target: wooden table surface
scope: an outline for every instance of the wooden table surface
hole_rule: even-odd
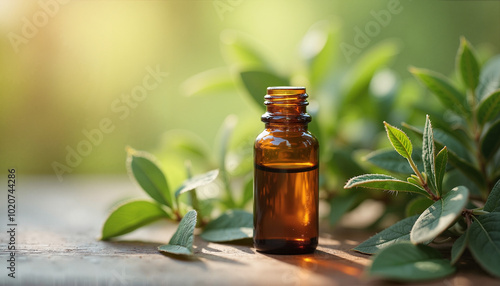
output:
[[[363,275],[363,268],[369,264],[369,256],[349,250],[372,234],[358,230],[338,229],[322,231],[317,251],[313,254],[288,256],[278,255],[267,255],[256,252],[249,241],[232,244],[207,243],[197,236],[194,243],[195,255],[192,259],[182,259],[158,253],[157,247],[168,242],[176,226],[168,222],[158,222],[126,235],[115,241],[105,242],[98,240],[102,225],[111,206],[119,200],[125,198],[147,198],[127,177],[69,177],[62,183],[51,177],[28,177],[18,176],[17,188],[16,279],[8,278],[6,245],[8,241],[6,230],[6,188],[1,192],[0,221],[0,263],[0,285],[387,285],[392,283],[381,280],[366,279]],[[418,285],[500,285],[500,280],[492,279],[469,260],[463,265],[459,265],[460,272],[447,278]]]

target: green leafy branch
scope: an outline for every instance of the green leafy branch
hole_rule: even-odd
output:
[[[138,184],[154,201],[134,200],[122,204],[112,211],[103,225],[101,240],[107,240],[130,232],[160,219],[165,219],[180,222],[178,228],[168,244],[159,247],[159,251],[182,255],[193,255],[193,240],[194,230],[197,225],[205,228],[201,235],[205,240],[210,241],[222,242],[252,237],[253,215],[244,211],[229,211],[224,213],[217,219],[210,221],[208,217],[201,217],[203,212],[197,199],[196,189],[212,182],[218,177],[219,170],[213,170],[203,174],[192,176],[189,164],[187,168],[187,179],[172,193],[167,182],[167,178],[160,168],[155,158],[150,153],[139,151],[127,147],[127,169],[130,175]],[[193,209],[184,214],[185,207],[180,200],[180,196],[185,193],[190,193],[190,204]]]

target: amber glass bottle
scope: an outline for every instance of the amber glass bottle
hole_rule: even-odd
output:
[[[308,124],[311,120],[310,115],[306,113],[307,100],[308,96],[304,87],[269,87],[265,97],[266,113],[262,115],[261,119],[265,124],[265,129],[257,138],[254,145],[254,245],[258,251],[269,253],[296,254],[313,252],[316,248],[318,243],[318,141],[308,130]]]

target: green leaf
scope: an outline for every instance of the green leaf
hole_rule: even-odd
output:
[[[340,29],[338,23],[325,20],[323,20],[312,25],[303,38],[300,49],[302,57],[304,58],[308,65],[309,69],[309,79],[312,86],[316,86],[328,75],[335,60],[335,53],[338,42]]]
[[[474,217],[474,221],[470,227],[469,248],[476,261],[482,266],[482,268],[492,275],[500,278],[500,213],[495,212],[488,214]]]
[[[238,70],[252,68],[270,68],[270,65],[256,44],[257,43],[255,39],[241,32],[234,30],[226,30],[221,33],[221,46],[222,54],[226,62],[230,65],[235,65]]]
[[[328,216],[330,225],[334,225],[340,220],[342,216],[352,208],[358,196],[358,192],[346,192],[348,193],[338,195],[330,199],[329,203],[330,207],[330,211]]]
[[[398,281],[419,281],[440,278],[447,276],[455,272],[455,268],[451,266],[448,260],[442,259],[441,255],[437,249],[424,245],[415,245],[403,242],[391,245],[383,249],[375,256],[371,265],[368,269],[369,276],[376,276]]]
[[[484,211],[493,212],[500,212],[500,180],[496,182],[496,183],[491,191],[483,208]]]
[[[487,95],[491,93],[500,88],[500,55],[497,55],[488,61],[483,67],[481,71],[480,77],[479,84],[476,89],[476,95],[479,101]]]
[[[204,240],[212,242],[222,242],[231,241],[253,237],[253,214],[240,210],[231,210],[226,212],[214,220],[208,223],[201,234],[201,236]]]
[[[469,190],[462,186],[458,186],[450,191],[442,198],[437,201],[422,213],[414,225],[411,232],[411,241],[414,243],[423,243],[427,241],[432,240],[452,225],[456,218],[461,215],[462,211],[468,200]]]
[[[240,73],[241,80],[248,93],[260,109],[264,111],[264,97],[267,91],[267,87],[274,86],[289,86],[289,81],[275,74],[268,71],[258,70],[251,70],[249,71],[244,71]]]
[[[379,174],[366,174],[352,178],[348,181],[344,187],[345,189],[356,187],[361,187],[377,189],[397,191],[418,193],[427,197],[429,197],[429,195],[425,190],[418,186],[408,182],[399,180],[393,177],[387,175]]]
[[[470,45],[465,38],[466,37],[461,37],[460,41],[460,45],[459,49],[457,53],[456,63],[456,67],[459,71],[463,81],[468,88],[474,91],[478,84],[480,71],[479,65],[476,57],[470,47]]]
[[[410,67],[410,72],[426,86],[432,93],[436,95],[443,105],[444,107],[452,109],[454,111],[458,114],[463,115],[467,117],[470,115],[470,111],[466,103],[465,95],[460,92],[443,76],[439,74],[432,71]]]
[[[436,183],[436,189],[438,193],[438,197],[442,195],[442,185],[444,176],[446,172],[447,163],[448,159],[448,152],[446,146],[440,150],[435,159],[435,163],[436,177],[435,175]]]
[[[431,122],[427,114],[423,135],[422,162],[423,160],[424,170],[428,178],[428,181],[432,189],[435,190],[437,189],[436,181],[435,158],[435,151],[434,140]]]
[[[191,210],[182,218],[176,231],[172,237],[167,245],[162,245],[158,247],[158,251],[166,252],[178,255],[192,255],[193,253],[194,230],[196,225],[197,217],[197,213],[195,210]]]
[[[403,158],[394,150],[377,150],[367,155],[364,159],[373,164],[379,167],[391,172],[405,174],[409,174],[413,173],[413,169],[409,166],[408,161]],[[423,169],[421,150],[419,149],[413,150],[412,158],[415,163],[420,170]]]
[[[219,173],[219,169],[216,169],[203,174],[197,175],[191,178],[186,180],[178,189],[175,193],[175,197],[177,198],[181,194],[199,187],[210,183],[217,177]]]
[[[191,96],[203,94],[216,94],[232,92],[234,91],[235,85],[228,69],[226,68],[218,68],[214,69],[211,69],[195,75],[189,78],[183,82],[181,87],[183,91],[187,96]]]
[[[454,243],[452,247],[451,254],[451,263],[452,265],[456,264],[456,263],[463,253],[467,247],[469,238],[469,230],[467,230],[464,234],[459,237]]]
[[[410,216],[419,215],[429,207],[433,204],[434,201],[433,201],[427,197],[417,197],[408,203],[405,209],[405,212],[406,216]]]
[[[384,248],[402,241],[410,241],[410,232],[418,216],[414,215],[416,216],[408,217],[396,223],[371,237],[363,242],[354,249],[359,252],[369,254],[374,254]]]
[[[122,204],[114,210],[113,210],[106,220],[103,227],[101,240],[105,240],[128,233],[140,227],[148,224],[162,218],[169,218],[166,212],[158,204],[146,201],[133,201]]]
[[[479,102],[477,112],[477,116],[478,122],[482,125],[489,121],[495,119],[499,115],[500,111],[500,89],[499,89],[487,95]]]
[[[389,139],[391,143],[394,148],[400,155],[409,160],[411,159],[412,151],[413,148],[410,140],[408,136],[401,130],[397,128],[392,126],[386,122],[384,121],[385,128]]]
[[[127,169],[129,173],[149,196],[158,202],[171,208],[172,208],[172,199],[165,175],[163,173],[154,161],[157,161],[151,154],[141,151],[137,151],[129,147],[127,149]]]
[[[486,132],[482,135],[481,140],[481,150],[482,154],[486,160],[486,161],[490,161],[494,157],[493,155],[497,152],[500,147],[500,140],[498,140],[500,132],[500,119],[490,125]]]

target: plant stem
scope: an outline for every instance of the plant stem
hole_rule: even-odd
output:
[[[421,185],[424,189],[430,196],[433,201],[436,201],[440,199],[440,198],[433,193],[428,186],[427,182],[426,181],[423,177],[421,173],[419,171],[416,165],[412,159],[411,157],[407,159],[409,163],[414,172],[418,177]]]

